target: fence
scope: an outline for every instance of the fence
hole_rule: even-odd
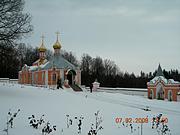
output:
[[[2,83],[6,83],[17,84],[18,83],[18,79],[14,79],[6,78],[0,78],[0,82]]]

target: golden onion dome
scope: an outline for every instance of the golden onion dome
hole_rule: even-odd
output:
[[[61,45],[58,40],[57,40],[53,46],[54,49],[61,49]]]
[[[42,41],[40,46],[38,50],[41,52],[45,52],[46,50],[45,46],[44,45],[44,36],[40,37],[42,38]]]
[[[58,39],[58,36],[59,32],[55,33],[57,34],[57,39],[54,45],[53,46],[54,49],[61,49],[62,46],[61,45]]]
[[[39,47],[39,51],[41,52],[45,52],[46,50],[46,49],[43,44]]]

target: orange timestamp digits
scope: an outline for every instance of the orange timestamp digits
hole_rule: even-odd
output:
[[[115,121],[117,124],[120,123],[124,122],[125,123],[144,123],[153,122],[153,119],[149,119],[148,117],[140,118],[134,118],[128,117],[124,118],[120,117],[116,117],[115,120]],[[168,123],[168,118],[166,117],[162,117],[159,121],[161,123]],[[158,120],[159,119],[154,119],[154,122],[158,122]]]
[[[155,122],[158,123],[156,122],[164,123],[168,123],[168,118],[166,117],[162,117],[160,120],[157,118],[156,117],[154,122]],[[152,121],[153,123],[153,118]]]
[[[131,123],[148,123],[149,122],[148,117],[142,118],[126,118],[116,117],[115,120],[116,123],[122,123],[120,122]]]

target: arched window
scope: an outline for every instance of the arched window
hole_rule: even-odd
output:
[[[171,101],[172,101],[172,90],[168,90],[168,100]]]
[[[152,89],[151,88],[149,98],[152,99],[154,98],[154,93]]]
[[[55,81],[56,81],[56,73],[53,73],[52,80]]]
[[[36,85],[38,82],[38,73],[36,71]]]
[[[32,74],[32,84],[34,84],[34,71]]]
[[[42,72],[42,84],[44,84],[45,80],[45,72]]]

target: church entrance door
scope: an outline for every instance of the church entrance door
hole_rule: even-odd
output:
[[[156,93],[157,99],[164,100],[164,93],[163,88],[161,83],[160,82],[157,86],[156,90],[157,92]]]
[[[68,74],[67,77],[69,85],[72,85],[72,74]]]
[[[75,84],[75,80],[76,72],[73,70],[68,70],[67,78],[68,80],[69,85],[71,85]]]

